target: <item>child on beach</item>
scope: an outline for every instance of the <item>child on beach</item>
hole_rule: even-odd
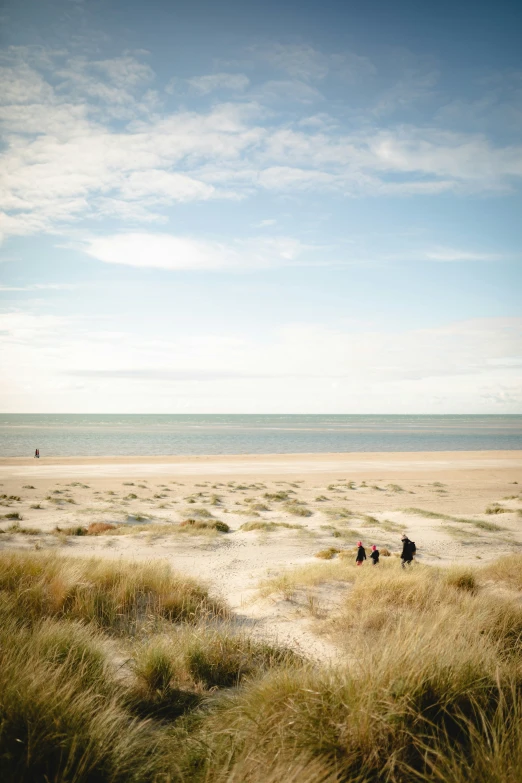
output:
[[[375,544],[371,546],[372,551],[370,557],[372,560],[372,565],[377,565],[379,562],[380,553]]]
[[[356,565],[359,566],[363,564],[364,560],[366,560],[366,553],[361,541],[359,541],[357,545],[358,546],[358,550],[356,558]]]

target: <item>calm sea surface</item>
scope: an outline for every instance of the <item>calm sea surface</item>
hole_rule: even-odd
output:
[[[522,415],[500,416],[462,416],[269,415],[69,415],[0,414],[0,456],[32,456],[37,446],[42,456],[165,455],[199,455],[208,454],[358,452],[387,451],[501,450],[522,449]]]

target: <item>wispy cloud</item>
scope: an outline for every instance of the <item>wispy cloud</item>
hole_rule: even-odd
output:
[[[243,98],[203,108],[165,110],[153,86],[156,77],[148,64],[134,54],[99,60],[68,56],[63,52],[8,52],[0,70],[0,121],[6,135],[0,208],[0,229],[5,235],[57,231],[87,219],[118,218],[123,224],[161,221],[169,207],[179,202],[248,198],[257,192],[294,193],[331,191],[339,196],[426,196],[448,192],[473,193],[509,191],[522,178],[522,144],[500,145],[484,134],[405,124],[382,126],[375,117],[431,88],[435,76],[410,74],[390,93],[376,113],[369,110],[359,126],[317,115],[288,117],[287,105],[321,100],[319,89],[329,74],[351,68],[370,74],[372,64],[355,55],[325,55],[306,45],[276,45],[252,50],[252,56],[269,63],[284,76],[252,85],[242,73],[221,72],[188,79],[200,100],[224,88],[245,92]]]
[[[218,90],[224,90],[234,92],[242,92],[248,87],[250,80],[245,74],[220,72],[220,73],[210,74],[191,78],[187,80],[188,85],[194,90],[200,94],[205,95]]]
[[[14,286],[0,285],[0,292],[13,292],[36,291],[69,291],[79,288],[78,284],[64,283],[35,283],[22,286]]]
[[[226,243],[205,241],[191,237],[159,233],[130,233],[94,238],[85,245],[85,252],[95,258],[106,263],[137,267],[176,270],[206,270],[263,268],[284,264],[291,264],[307,251],[307,247],[297,240],[286,237],[268,239],[264,237]]]

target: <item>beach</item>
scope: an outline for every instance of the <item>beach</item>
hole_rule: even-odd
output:
[[[456,452],[148,457],[6,458],[0,459],[2,549],[50,550],[73,556],[89,556],[136,561],[165,560],[178,571],[204,581],[242,617],[253,623],[255,634],[272,637],[319,659],[336,655],[332,644],[313,633],[313,620],[298,600],[262,596],[259,588],[264,579],[280,576],[290,569],[318,562],[316,554],[332,548],[350,554],[360,539],[369,553],[372,543],[396,556],[400,551],[403,532],[416,542],[418,562],[441,565],[486,563],[522,548],[522,451],[493,451],[485,452]],[[330,608],[340,600],[342,592],[335,584],[314,587],[313,600]],[[107,527],[94,535],[78,535],[73,532],[101,524]],[[223,533],[212,526],[221,521],[230,531]],[[181,525],[192,518],[196,525]],[[310,602],[310,590],[302,600]]]

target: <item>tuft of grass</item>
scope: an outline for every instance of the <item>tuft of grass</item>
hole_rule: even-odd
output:
[[[293,490],[289,490],[285,491],[281,490],[273,493],[267,492],[264,493],[263,497],[268,500],[272,501],[276,501],[280,502],[290,500],[290,494]]]
[[[29,485],[30,484],[26,485],[22,485],[24,486],[21,488],[32,490],[36,489],[33,485]]]
[[[269,507],[265,504],[261,503],[253,503],[250,507],[252,511],[258,512],[269,511]]]
[[[381,529],[387,532],[402,532],[407,527],[403,524],[397,523],[390,520],[384,520],[380,525]]]
[[[116,529],[116,525],[111,523],[99,522],[89,524],[86,531],[86,535],[93,536],[102,535],[108,532]]]
[[[386,486],[386,488],[390,491],[396,493],[401,493],[405,492],[404,488],[397,484],[391,483]]]
[[[24,527],[20,526],[18,522],[16,522],[7,528],[7,532],[17,534],[31,536],[41,535],[43,532],[41,529],[29,527]]]
[[[12,520],[17,520],[21,521],[23,518],[19,512],[10,512],[2,516],[3,519]]]
[[[43,508],[40,503],[34,503],[36,504],[31,504],[30,507],[32,509],[41,509]]]
[[[443,520],[463,524],[470,524],[480,529],[493,531],[494,530],[498,531],[504,529],[497,525],[480,520],[458,517],[441,513],[429,511],[417,508],[408,508],[404,509],[404,513],[416,514],[423,517]]]
[[[333,519],[349,519],[353,517],[355,513],[344,507],[339,508],[328,508],[324,509],[324,513],[329,517]]]
[[[185,511],[186,514],[190,514],[191,517],[196,517],[204,519],[212,519],[213,517],[212,513],[207,509],[203,507],[197,507]]]
[[[474,524],[475,527],[479,529],[491,532],[506,530],[498,524],[482,520],[477,520]]]
[[[485,513],[489,515],[505,513],[512,513],[512,509],[506,508],[497,503],[493,503],[486,508]]]
[[[228,524],[219,520],[208,521],[189,518],[179,524],[179,528],[189,528],[195,530],[214,530],[218,532],[225,533],[231,532]]]
[[[62,528],[56,526],[54,530],[56,533],[67,536],[83,536],[87,535],[87,528],[83,526],[73,526]]]
[[[246,532],[256,531],[271,532],[281,529],[302,529],[302,525],[296,524],[291,524],[282,522],[264,521],[251,521],[241,525],[240,529]]]
[[[294,501],[288,502],[283,505],[284,510],[289,513],[295,516],[304,517],[308,517],[312,516],[312,511],[303,505],[299,504]]]
[[[317,558],[325,560],[331,560],[341,551],[337,548],[333,547],[329,547],[329,548],[319,551],[313,555]]]

